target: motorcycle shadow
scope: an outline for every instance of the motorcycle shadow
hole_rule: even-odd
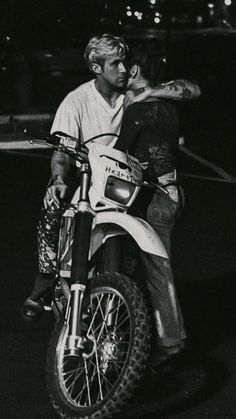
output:
[[[211,279],[198,282],[179,282],[177,285],[185,320],[188,337],[186,350],[178,357],[160,366],[155,374],[148,370],[139,389],[138,389],[125,410],[118,418],[152,419],[179,418],[184,419],[189,417],[195,408],[200,409],[203,403],[211,402],[222,390],[226,390],[232,383],[234,357],[233,342],[236,318],[235,299],[236,286],[234,273],[228,277]],[[214,417],[214,412],[210,416],[210,408],[208,417]],[[205,415],[203,411],[202,418]]]
[[[133,418],[138,419],[161,419],[179,417],[179,414],[186,414],[183,418],[187,418],[191,409],[198,406],[218,393],[226,382],[230,372],[225,362],[215,356],[207,356],[203,359],[195,360],[194,364],[190,359],[161,367],[159,371],[154,375],[148,372],[141,386],[123,412],[116,418],[123,419]]]

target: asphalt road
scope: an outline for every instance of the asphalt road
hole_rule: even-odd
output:
[[[163,368],[159,375],[146,377],[145,385],[139,390],[119,418],[152,419],[163,418],[182,419],[236,419],[236,413],[236,280],[235,276],[236,270],[236,233],[235,210],[236,203],[235,184],[195,177],[189,177],[185,174],[218,177],[215,173],[182,155],[180,161],[181,178],[186,194],[186,206],[185,213],[175,229],[173,237],[173,263],[177,286],[183,310],[188,336],[187,350],[184,357],[172,368]],[[45,360],[48,341],[53,325],[53,319],[49,313],[37,324],[28,324],[21,320],[20,311],[21,305],[31,289],[34,275],[37,269],[35,232],[39,210],[50,170],[48,159],[0,153],[0,171],[1,185],[0,208],[1,230],[0,239],[0,279],[1,293],[0,316],[0,419],[54,419],[58,418],[48,401],[45,383]],[[233,146],[225,169],[233,171]],[[224,158],[219,147],[218,154],[213,156],[218,165]],[[205,147],[207,159],[211,153]]]

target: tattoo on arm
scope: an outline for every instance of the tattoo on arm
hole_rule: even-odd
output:
[[[188,99],[192,97],[192,93],[190,89],[187,87],[185,82],[183,81],[175,81],[170,84],[166,85],[166,88],[169,89],[170,93],[174,91],[177,97],[178,96],[184,99]]]
[[[190,81],[183,79],[179,79],[181,80],[175,80],[168,83],[164,84],[164,88],[165,88],[167,92],[169,92],[170,97],[182,100],[187,100],[197,98],[201,95],[201,91],[198,85]]]
[[[61,152],[54,152],[52,157],[51,164],[51,168],[53,180],[53,182],[58,181],[63,183],[65,182],[69,172],[70,165],[70,161],[69,156],[68,156]]]

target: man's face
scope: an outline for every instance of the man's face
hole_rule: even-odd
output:
[[[126,65],[126,59],[124,56],[120,56],[115,54],[114,55],[108,56],[105,60],[101,73],[102,78],[109,84],[115,88],[120,89],[125,89],[127,85],[128,75],[128,73]]]

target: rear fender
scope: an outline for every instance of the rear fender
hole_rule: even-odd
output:
[[[168,257],[166,250],[159,236],[147,222],[139,218],[134,217],[125,213],[110,211],[96,213],[91,237],[90,252],[90,259],[104,242],[105,243],[108,238],[120,235],[128,234],[134,238],[140,249],[148,253],[156,255],[167,259]]]

